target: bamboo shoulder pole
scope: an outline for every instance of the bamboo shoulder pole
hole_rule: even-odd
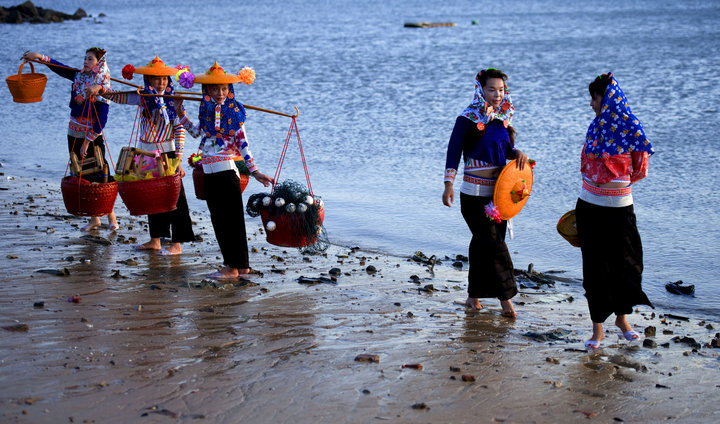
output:
[[[202,101],[202,94],[193,92],[178,92],[174,95],[170,95],[150,94],[140,93],[140,87],[136,91],[140,96],[147,97],[158,97],[179,99],[191,101]],[[294,107],[296,112],[294,115],[289,114],[268,109],[258,107],[246,104],[242,105],[247,109],[255,110],[272,114],[294,118],[299,116],[299,109],[296,107]],[[199,96],[197,97],[189,97],[191,96]],[[185,95],[178,95],[183,94]]]

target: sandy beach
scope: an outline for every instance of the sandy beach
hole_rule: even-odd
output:
[[[716,348],[720,324],[643,308],[628,318],[642,337],[638,342],[620,341],[610,319],[602,350],[587,352],[582,345],[590,335],[590,322],[579,281],[563,281],[562,274],[545,273],[557,280],[551,286],[519,276],[521,294],[514,299],[519,316],[514,320],[501,317],[498,300],[488,300],[481,312],[468,311],[456,302],[466,299],[466,262],[461,269],[451,266],[455,258],[445,258],[433,267],[406,257],[394,257],[333,245],[323,255],[308,255],[267,244],[257,220],[247,220],[251,266],[262,274],[247,280],[219,283],[205,279],[222,262],[206,211],[194,211],[195,231],[203,240],[185,246],[183,256],[169,257],[133,251],[130,244],[147,239],[146,218],[129,216],[119,197],[115,207],[122,229],[113,235],[105,228],[87,235],[79,230],[87,219],[66,214],[58,182],[13,178],[2,168],[0,225],[3,229],[0,328],[0,420],[5,423],[123,423],[207,422],[212,423],[358,423],[381,422],[422,423],[472,423],[639,422],[711,423],[720,421],[720,349]]]

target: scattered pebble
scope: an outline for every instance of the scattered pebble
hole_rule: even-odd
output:
[[[412,369],[421,370],[423,369],[423,365],[419,363],[414,363],[412,364],[403,364],[402,366],[403,370],[404,368],[408,368]]]
[[[424,403],[422,402],[420,403],[416,403],[411,406],[412,408],[413,409],[424,410],[428,410],[431,408]]]
[[[465,374],[461,376],[462,381],[469,382],[475,382],[476,380],[476,376],[472,375]]]
[[[8,331],[13,332],[26,332],[29,330],[29,326],[26,324],[16,324],[8,326],[3,326],[2,328]]]
[[[379,355],[369,354],[358,354],[355,358],[354,360],[360,362],[370,362],[379,363],[380,358]]]

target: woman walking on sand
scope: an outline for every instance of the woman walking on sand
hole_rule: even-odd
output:
[[[509,159],[517,159],[518,169],[524,169],[528,157],[513,145],[515,132],[511,125],[514,109],[506,83],[508,76],[494,67],[479,71],[475,79],[475,95],[472,103],[458,116],[448,145],[444,181],[445,186],[442,198],[443,203],[450,208],[454,200],[453,184],[461,156],[464,157],[464,176],[460,191],[461,213],[472,233],[469,251],[468,296],[465,305],[475,310],[482,309],[479,298],[499,298],[503,316],[511,318],[517,317],[511,300],[517,293],[513,264],[505,240],[507,221],[496,222],[485,215],[485,206],[492,202],[496,179]]]
[[[78,158],[83,157],[89,152],[94,152],[95,146],[99,147],[105,163],[105,148],[104,137],[100,134],[107,121],[109,106],[109,100],[96,96],[110,90],[110,75],[106,62],[107,58],[106,51],[97,47],[93,47],[86,50],[82,69],[77,71],[47,56],[34,52],[26,51],[22,58],[27,61],[37,60],[46,65],[54,72],[64,78],[73,81],[69,106],[71,110],[68,128],[68,150],[76,154]],[[80,229],[84,231],[90,231],[98,228],[101,224],[100,217],[91,217],[89,223]],[[108,216],[108,223],[110,231],[115,231],[119,229],[114,210]]]
[[[653,149],[638,119],[632,113],[625,96],[614,76],[609,73],[597,77],[589,86],[591,100],[590,105],[595,113],[595,118],[589,127],[581,156],[582,187],[576,207],[576,221],[583,259],[583,284],[593,326],[593,335],[585,344],[586,348],[598,349],[603,336],[603,323],[612,313],[616,315],[615,323],[626,340],[636,340],[640,336],[633,331],[625,315],[632,313],[633,307],[641,304],[653,306],[641,287],[643,264],[642,246],[636,223],[631,186],[647,175],[649,156],[653,154]]]
[[[174,95],[174,87],[172,78],[178,70],[167,65],[157,56],[146,65],[135,68],[128,64],[123,70],[123,77],[131,80],[134,73],[143,75],[144,88],[138,92],[119,92],[111,91],[103,96],[116,103],[140,106],[140,119],[139,132],[140,148],[149,151],[156,151],[167,154],[170,159],[177,158],[182,159],[184,148],[186,130],[182,125],[172,98],[152,97],[143,95]],[[178,255],[182,253],[182,243],[195,241],[188,205],[182,181],[180,192],[174,211],[148,215],[150,241],[133,246],[135,250],[157,252],[163,255]],[[164,250],[161,243],[162,237],[170,238],[171,244]],[[178,170],[182,179],[185,175],[181,160]]]

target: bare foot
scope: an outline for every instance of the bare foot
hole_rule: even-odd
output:
[[[602,323],[593,323],[593,334],[590,340],[585,343],[585,347],[589,349],[598,349],[600,346],[600,342],[604,339],[604,335]]]
[[[478,298],[472,298],[468,297],[465,302],[465,306],[470,308],[474,311],[477,311],[483,309],[483,307],[480,303]]]
[[[507,299],[509,300],[501,300],[500,302],[502,309],[502,313],[500,314],[504,317],[511,318],[516,318],[517,314],[511,301],[511,300]]]
[[[630,325],[627,321],[626,315],[618,315],[615,320],[615,324],[620,330],[624,338],[629,341],[639,339],[640,335],[634,331]]]
[[[180,243],[172,243],[169,247],[160,251],[161,255],[180,255],[182,252],[182,244]]]
[[[151,240],[143,244],[134,245],[133,248],[140,251],[145,250],[160,250],[162,249],[161,242],[160,238],[151,238]]]
[[[100,218],[98,217],[92,217],[89,222],[88,224],[81,228],[81,231],[89,232],[90,231],[97,229],[101,224]]]
[[[118,230],[120,227],[117,221],[114,211],[108,215],[108,226],[109,230],[113,232]]]
[[[219,279],[235,279],[239,277],[238,269],[225,266],[219,271],[214,273],[209,276],[210,278]],[[245,270],[247,274],[247,269],[245,269]]]

